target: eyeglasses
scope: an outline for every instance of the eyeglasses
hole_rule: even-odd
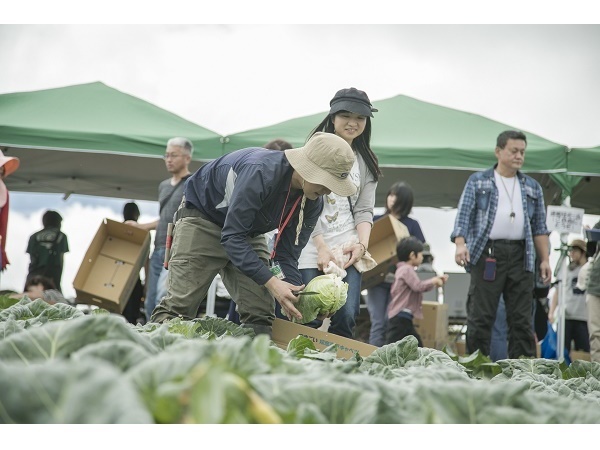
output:
[[[182,154],[165,154],[163,157],[164,160],[177,158],[180,157],[185,156]]]

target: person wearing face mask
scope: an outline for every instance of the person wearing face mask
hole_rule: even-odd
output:
[[[371,119],[376,111],[365,92],[352,87],[339,90],[331,100],[329,113],[317,127],[312,131],[311,136],[318,132],[332,133],[340,137],[350,145],[356,158],[348,177],[356,187],[356,192],[349,196],[343,195],[333,192],[325,196],[323,210],[311,239],[302,252],[299,262],[303,283],[307,284],[314,278],[323,274],[331,262],[346,270],[346,276],[343,280],[349,284],[346,304],[332,316],[328,332],[348,338],[353,338],[355,323],[360,310],[360,297],[362,277],[361,272],[354,265],[362,259],[367,252],[373,220],[373,210],[378,179],[381,174],[376,156],[370,147],[371,127]],[[336,257],[332,249],[335,245],[344,248],[342,259]],[[323,324],[319,319],[308,324],[317,328]]]
[[[257,334],[272,334],[272,323],[275,317],[275,299],[288,317],[302,317],[294,305],[298,300],[296,292],[304,288],[298,268],[298,258],[316,224],[323,207],[322,196],[334,192],[343,196],[353,195],[357,188],[348,175],[355,162],[354,152],[344,139],[329,133],[316,133],[303,147],[279,151],[275,151],[254,147],[234,151],[204,165],[187,180],[184,189],[184,198],[174,217],[174,230],[168,269],[168,287],[166,295],[154,310],[150,321],[161,323],[176,317],[190,320],[194,318],[215,276],[219,273],[227,290],[237,304],[242,327],[250,328]],[[263,234],[275,228],[279,231],[270,253]]]
[[[5,270],[6,267],[9,263],[5,250],[6,246],[6,242],[9,207],[9,192],[3,180],[18,169],[20,162],[19,158],[6,156],[0,150],[0,272]]]

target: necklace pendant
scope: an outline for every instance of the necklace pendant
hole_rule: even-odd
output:
[[[513,223],[515,218],[515,214],[516,213],[512,212],[510,214],[510,219],[511,223]]]

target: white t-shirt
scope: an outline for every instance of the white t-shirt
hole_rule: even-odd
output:
[[[577,287],[578,277],[579,277],[582,266],[570,264],[567,273],[567,288],[565,306],[565,318],[571,320],[588,321],[588,314],[586,300],[586,295],[584,291],[580,291]],[[562,289],[562,280],[559,279],[559,288]],[[560,290],[559,293],[560,296],[564,291]]]
[[[503,177],[496,171],[494,171],[495,180],[499,195],[498,201],[498,205],[494,222],[488,238],[493,240],[497,239],[520,240],[524,239],[524,213],[522,205],[522,197],[520,184],[517,176],[510,178]],[[515,216],[513,221],[511,221],[511,212],[514,212]]]
[[[348,197],[342,197],[332,193],[323,197],[324,201],[324,205],[323,210],[319,219],[324,240],[330,248],[348,241],[358,236],[355,226],[354,218],[351,212]],[[317,250],[311,237],[300,255],[298,267],[301,269],[312,268],[317,268]],[[355,160],[354,164],[348,176],[354,183],[357,187],[356,193],[349,198],[354,206],[359,196],[360,186],[360,174],[358,160]]]

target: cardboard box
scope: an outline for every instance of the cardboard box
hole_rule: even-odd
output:
[[[444,346],[448,344],[448,340],[441,340],[437,341],[431,340],[422,340],[423,344],[423,348],[424,347],[432,349],[441,350],[445,347]]]
[[[571,360],[572,361],[576,360],[591,361],[590,353],[588,352],[572,350],[569,355]]]
[[[443,303],[448,305],[448,312],[450,323],[462,324],[466,323],[467,315],[466,308],[470,283],[470,273],[462,272],[447,272],[448,278],[443,287]]]
[[[81,304],[91,304],[118,313],[122,313],[133,290],[141,269],[148,258],[150,247],[150,233],[136,227],[104,218],[84,257],[73,283],[76,293],[76,303]]]
[[[362,342],[328,333],[302,325],[276,318],[273,323],[272,336],[273,341],[282,349],[286,349],[289,342],[293,339],[300,335],[305,336],[312,340],[315,346],[318,350],[322,350],[333,344],[338,344],[337,358],[349,359],[354,356],[354,351],[358,351],[361,357],[365,358],[378,348],[378,347]]]
[[[369,252],[378,265],[374,268],[362,274],[362,289],[366,289],[381,283],[388,271],[395,272],[395,264],[397,263],[396,246],[399,240],[410,235],[405,225],[390,215],[385,215],[373,223],[369,241]]]
[[[416,330],[419,334],[424,344],[427,342],[435,346],[429,348],[435,348],[440,342],[442,346],[447,341],[448,335],[448,306],[437,302],[423,301],[422,305],[423,313],[423,319],[414,319],[413,322]]]

